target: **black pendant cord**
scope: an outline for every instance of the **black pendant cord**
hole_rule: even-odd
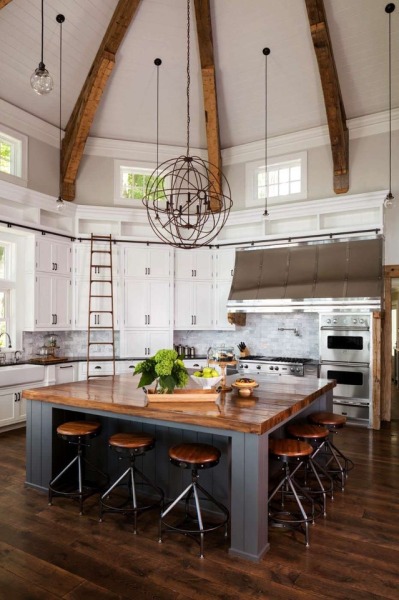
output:
[[[187,0],[187,87],[186,91],[187,101],[187,157],[189,156],[190,150],[190,0]]]
[[[157,58],[153,61],[157,68],[157,72],[156,95],[156,158],[157,170],[159,165],[159,68],[163,61],[159,58]]]
[[[269,215],[268,210],[268,190],[269,186],[268,177],[268,147],[267,143],[268,135],[268,117],[267,102],[268,98],[267,89],[267,84],[268,76],[267,69],[268,57],[270,53],[270,48],[264,48],[262,51],[265,57],[265,128],[264,132],[265,148],[265,204],[263,216],[267,217]]]
[[[386,198],[387,202],[392,202],[393,198],[392,189],[392,70],[391,65],[392,61],[391,52],[391,14],[395,9],[395,4],[390,3],[385,7],[385,11],[388,15],[388,51],[389,55],[388,62],[388,71],[389,83],[388,81],[389,91],[389,191]]]
[[[59,150],[60,154],[59,159],[59,196],[58,201],[62,203],[62,138],[62,50],[63,46],[62,39],[63,24],[65,20],[64,15],[58,13],[56,20],[60,25],[60,40],[59,63],[59,70],[60,74],[59,83],[60,87],[59,94]]]
[[[40,65],[44,65],[43,58],[44,60],[44,0],[41,0],[41,60]]]

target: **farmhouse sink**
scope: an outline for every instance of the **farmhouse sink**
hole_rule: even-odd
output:
[[[45,370],[43,365],[22,364],[24,365],[13,365],[0,367],[0,387],[10,386],[40,381],[44,380]]]

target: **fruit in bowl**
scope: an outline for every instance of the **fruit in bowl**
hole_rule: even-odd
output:
[[[202,370],[196,371],[190,376],[197,384],[205,389],[209,389],[214,387],[221,381],[222,377],[217,370],[210,367],[204,367]]]

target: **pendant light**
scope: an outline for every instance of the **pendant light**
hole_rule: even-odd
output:
[[[268,100],[267,85],[267,79],[268,81],[267,72],[267,67],[268,57],[270,54],[270,48],[266,47],[262,51],[265,58],[265,122],[264,120],[265,133],[264,137],[265,141],[265,163],[264,186],[265,192],[264,211],[263,216],[266,217],[269,215],[268,210],[268,191],[269,187],[268,176],[268,144],[267,146],[268,131],[267,127],[268,121],[268,115],[267,104]]]
[[[392,193],[392,87],[391,64],[392,59],[391,52],[391,15],[395,8],[395,3],[390,3],[385,6],[385,11],[388,15],[388,37],[389,59],[389,65],[388,69],[389,79],[389,190],[384,201],[384,208],[391,208],[393,205],[394,197]]]
[[[159,164],[157,159],[157,167],[149,178],[142,202],[146,208],[149,222],[154,232],[164,243],[178,248],[191,249],[209,244],[219,233],[227,220],[232,204],[230,187],[227,180],[218,167],[197,156],[190,156],[190,0],[187,0],[187,83],[186,91],[187,105],[187,148],[186,155],[171,159]],[[158,156],[158,111],[159,107],[157,101],[157,158]],[[159,90],[157,76],[157,99]]]
[[[60,74],[59,85],[59,150],[60,154],[59,161],[59,195],[56,202],[56,207],[59,212],[63,211],[65,207],[65,204],[62,198],[62,174],[61,169],[62,147],[62,26],[65,20],[65,16],[59,13],[56,17],[56,21],[60,24],[60,39],[59,62],[59,70]]]
[[[43,59],[44,33],[44,0],[41,0],[41,60],[38,66],[35,70],[30,79],[30,82],[33,89],[37,94],[42,95],[48,94],[53,88],[53,81],[52,77],[46,68]]]

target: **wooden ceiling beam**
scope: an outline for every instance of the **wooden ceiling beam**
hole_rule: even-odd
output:
[[[208,162],[217,168],[217,172],[210,174],[213,179],[212,183],[218,194],[222,194],[222,185],[221,176],[222,166],[217,98],[212,30],[212,26],[209,0],[194,0],[201,67],[207,140],[208,154]],[[217,212],[220,208],[220,204],[218,199],[211,199],[210,204],[212,210]]]
[[[73,200],[75,197],[76,179],[87,138],[104,90],[115,64],[115,57],[128,28],[134,17],[141,0],[119,0],[113,15],[89,72],[66,127],[61,152],[61,195],[64,200]]]
[[[0,0],[0,9],[4,8],[5,6],[11,2],[11,0]]]
[[[313,43],[318,63],[327,116],[332,153],[334,173],[333,182],[335,194],[346,193],[349,189],[349,136],[346,121],[346,116],[338,78],[323,0],[305,0]]]

